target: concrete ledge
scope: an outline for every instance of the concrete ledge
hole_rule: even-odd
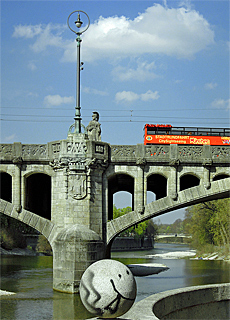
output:
[[[190,287],[172,290],[156,294],[138,302],[124,315],[119,319],[126,320],[138,320],[181,319],[203,319],[201,320],[210,319],[221,320],[230,318],[230,283],[226,284],[219,284],[199,286]]]

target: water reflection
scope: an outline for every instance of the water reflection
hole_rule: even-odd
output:
[[[1,301],[1,320],[29,320],[40,319],[51,320],[86,319],[92,317],[84,307],[81,302],[79,295],[66,294],[53,291],[52,286],[52,257],[37,257],[1,256],[1,289],[17,293],[16,295],[8,296],[2,296]],[[172,259],[168,260],[149,258],[146,255],[156,254],[181,250],[189,250],[189,248],[183,245],[157,244],[155,249],[148,251],[113,253],[113,258],[126,264],[137,263],[162,263],[168,266],[170,269],[157,275],[145,277],[136,277],[137,285],[137,297],[136,302],[152,294],[159,292],[188,286],[229,282],[230,278],[229,269],[229,263],[221,261],[210,261],[179,259]]]
[[[66,294],[53,291],[52,285],[52,257],[37,257],[3,256],[1,259],[1,289],[16,293],[16,295],[1,297],[1,319],[18,320],[23,320],[46,319],[44,320],[55,319],[65,320],[72,319],[85,319],[93,316],[83,307],[79,295]]]

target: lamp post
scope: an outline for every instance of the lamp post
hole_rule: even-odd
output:
[[[79,10],[76,10],[71,13],[68,17],[67,22],[69,29],[77,35],[76,42],[77,40],[77,83],[76,98],[75,117],[74,116],[75,123],[69,128],[72,129],[74,125],[74,133],[81,133],[81,119],[80,108],[81,110],[80,103],[80,72],[83,68],[82,69],[83,62],[80,62],[80,45],[82,40],[80,36],[84,32],[89,28],[90,22],[89,16],[83,11]],[[78,28],[75,30],[70,27],[69,20],[73,13],[78,13],[78,17],[76,21],[75,22],[75,26]],[[81,29],[81,27],[83,23],[80,19],[80,13],[82,13],[87,16],[88,22],[87,26],[83,29]]]

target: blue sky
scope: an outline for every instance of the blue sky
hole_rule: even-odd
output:
[[[69,126],[73,123],[75,111],[76,79],[76,47],[75,34],[69,30],[66,21],[70,13],[75,10],[85,11],[90,18],[90,27],[82,36],[81,59],[84,63],[84,69],[81,73],[81,107],[82,123],[88,125],[93,111],[99,111],[102,130],[102,140],[112,144],[135,144],[143,142],[143,128],[146,123],[164,123],[181,126],[229,127],[229,1],[95,1],[1,1],[1,143],[11,143],[18,141],[24,143],[43,143],[66,138]]]

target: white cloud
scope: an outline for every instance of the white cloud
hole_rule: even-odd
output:
[[[140,95],[141,100],[144,101],[155,100],[159,99],[160,95],[159,97],[158,91],[153,92],[150,90],[149,90],[145,93]]]
[[[38,98],[39,94],[38,96],[38,93],[34,92],[29,92],[25,95],[28,97],[33,98]]]
[[[115,98],[116,101],[119,102],[131,102],[139,99],[140,97],[139,95],[131,91],[124,91],[120,92],[117,92]]]
[[[5,141],[8,142],[15,141],[16,135],[17,134],[12,134],[12,135],[5,137]]]
[[[87,87],[82,87],[81,90],[82,88],[82,92],[89,94],[93,94],[103,96],[108,96],[108,92],[99,90],[93,88]]]
[[[46,50],[48,46],[59,48],[65,50],[68,45],[70,41],[62,39],[62,33],[65,31],[66,27],[65,25],[48,23],[50,24],[44,25],[46,24],[42,25],[41,24],[32,26],[33,25],[23,25],[25,26],[19,25],[14,27],[14,30],[13,37],[19,38],[19,37],[28,39],[29,37],[30,39],[34,38],[35,40],[31,46],[30,47],[34,52],[39,53]]]
[[[40,24],[38,25],[19,25],[14,27],[14,30],[13,37],[17,38],[21,37],[28,38],[32,38],[38,35],[42,32],[42,25]]]
[[[117,92],[115,96],[116,103],[117,102],[132,102],[140,99],[140,100],[144,101],[155,100],[159,99],[160,95],[159,97],[158,91],[153,92],[150,90],[143,94],[138,94],[131,91],[127,91]]]
[[[214,43],[214,33],[209,24],[197,11],[183,8],[172,8],[164,7],[159,4],[155,4],[154,6],[147,8],[145,12],[140,14],[133,20],[123,17],[111,17],[105,18],[101,17],[93,24],[90,27],[84,35],[84,44],[83,49],[85,60],[93,60],[108,57],[113,58],[129,56],[136,56],[148,53],[152,54],[157,53],[186,58],[191,58],[198,52],[204,49],[209,45]]]
[[[142,62],[138,61],[137,63],[137,67],[136,69],[124,67],[119,66],[115,68],[114,69],[112,73],[113,77],[121,81],[126,81],[130,80],[143,81],[153,79],[157,77],[157,76],[152,70],[156,68],[155,63],[155,62],[148,63],[146,62]]]
[[[230,110],[230,99],[225,100],[220,98],[221,99],[217,99],[213,101],[211,105],[212,105],[212,107],[220,109]]]
[[[63,104],[67,104],[74,103],[74,97],[70,96],[71,97],[62,97],[59,95],[48,95],[44,98],[44,102],[46,106],[58,106]]]
[[[37,68],[36,64],[32,61],[31,60],[28,64],[28,68],[32,71],[35,71]]]
[[[205,86],[206,91],[207,90],[211,90],[215,89],[218,85],[217,83],[211,83],[213,82],[209,83],[206,83]]]
[[[159,4],[155,4],[147,9],[132,20],[124,16],[119,17],[115,16],[105,18],[101,16],[98,20],[91,24],[89,29],[82,36],[83,40],[82,51],[85,61],[92,61],[107,58],[117,59],[131,56],[136,57],[145,54],[162,54],[179,57],[190,58],[208,46],[214,43],[214,33],[206,19],[198,12],[185,7],[177,8],[171,8],[165,7]],[[66,29],[66,25],[56,25],[52,24],[44,25],[39,24],[26,26],[20,25],[15,27],[13,37],[21,37],[34,40],[31,49],[38,53],[47,49],[47,46],[52,46],[63,49],[63,54],[62,61],[76,61],[76,41],[64,40],[61,33]],[[135,70],[131,71],[129,77],[131,77]]]

